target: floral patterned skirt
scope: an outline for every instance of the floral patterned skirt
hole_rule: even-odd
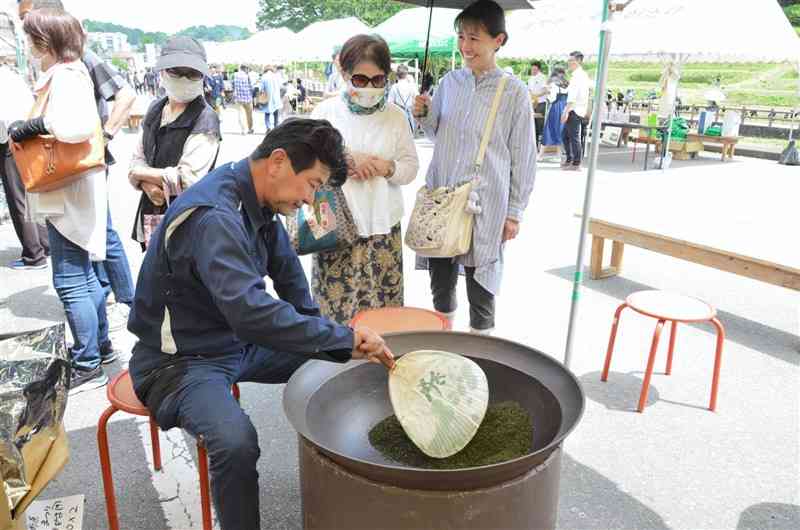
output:
[[[394,226],[389,234],[372,236],[358,239],[353,246],[345,249],[314,254],[312,264],[312,293],[324,316],[345,325],[360,311],[364,309],[403,305],[403,270],[401,228],[399,223]]]

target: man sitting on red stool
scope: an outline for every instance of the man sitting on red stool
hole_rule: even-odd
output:
[[[260,529],[257,462],[260,453],[255,427],[231,394],[231,384],[248,381],[272,384],[284,384],[297,369],[311,358],[340,362],[361,357],[393,367],[393,355],[379,335],[366,328],[342,326],[323,317],[311,297],[307,280],[278,214],[286,215],[313,201],[316,190],[326,182],[340,186],[348,175],[342,135],[325,120],[293,119],[272,130],[249,158],[221,166],[181,194],[172,204],[150,241],[141,269],[128,327],[138,338],[129,368],[136,393],[163,430],[178,426],[197,437],[202,435],[210,460],[212,496],[223,530]],[[277,297],[267,294],[263,277],[271,277]]]

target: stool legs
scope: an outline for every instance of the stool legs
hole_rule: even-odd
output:
[[[149,416],[149,422],[151,441],[152,448],[153,452],[154,468],[156,471],[160,471],[162,469],[159,437],[158,430],[158,426],[153,418]]]
[[[628,305],[624,303],[617,308],[615,313],[610,337],[604,366],[601,377],[601,381],[607,381],[608,374],[610,367],[613,351],[621,313]]]
[[[202,523],[203,530],[212,530],[212,519],[210,501],[210,487],[208,463],[208,456],[202,438],[199,438],[197,442],[199,476],[200,484]],[[238,393],[238,389],[235,391]]]
[[[97,434],[101,471],[104,489],[109,527],[110,530],[119,530],[118,520],[111,468],[107,431],[107,423],[109,419],[118,409],[112,405],[107,408],[100,417]]]
[[[676,321],[672,321],[669,346],[668,355],[665,373],[667,375],[671,375],[674,349],[678,322]]]
[[[716,410],[717,395],[720,372],[722,351],[725,338],[725,331],[723,326],[719,320],[715,317],[711,321],[717,330],[717,339],[715,357],[715,362],[713,372],[712,387],[709,408],[712,412]]]
[[[644,409],[648,394],[650,381],[652,374],[660,337],[665,321],[666,320],[661,319],[657,322],[653,337],[644,380],[641,392],[637,411],[641,413]]]

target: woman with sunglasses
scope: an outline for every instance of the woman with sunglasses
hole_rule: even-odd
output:
[[[338,96],[324,101],[313,110],[312,118],[326,119],[341,132],[354,163],[347,181],[342,188],[360,237],[351,248],[315,254],[313,258],[312,292],[324,315],[340,323],[347,323],[361,309],[403,305],[403,282],[401,222],[403,214],[402,186],[410,183],[416,176],[419,164],[412,136],[404,113],[400,108],[387,102],[388,90],[388,76],[391,70],[390,52],[385,41],[376,35],[357,35],[346,41],[339,55],[342,76],[346,86]]]
[[[154,222],[165,211],[169,201],[211,171],[215,164],[221,138],[219,117],[207,103],[204,96],[204,78],[209,72],[205,51],[201,43],[191,37],[174,37],[165,43],[155,69],[161,72],[161,84],[167,95],[154,101],[146,113],[139,142],[130,165],[129,180],[133,187],[143,191],[134,223],[132,238],[140,243],[145,251],[148,237],[155,227]]]
[[[526,85],[513,75],[506,83],[484,160],[476,176],[475,165],[484,128],[500,81],[505,74],[496,64],[496,53],[508,38],[503,9],[492,0],[478,0],[467,7],[455,19],[459,50],[465,67],[451,72],[442,79],[433,99],[426,95],[416,96],[414,111],[427,136],[434,142],[433,157],[427,173],[426,184],[429,189],[455,186],[479,177],[471,249],[467,254],[453,258],[418,259],[418,267],[429,268],[434,308],[452,320],[457,307],[456,290],[460,269],[464,268],[470,311],[470,328],[473,332],[490,333],[495,325],[495,297],[499,290],[503,266],[503,249],[505,242],[516,238],[533,187],[536,165],[536,147],[532,107]]]

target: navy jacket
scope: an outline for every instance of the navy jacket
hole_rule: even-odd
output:
[[[173,202],[152,239],[141,268],[127,328],[138,338],[132,361],[138,374],[150,374],[162,367],[173,364],[182,356],[208,357],[241,351],[247,343],[278,351],[306,354],[312,357],[341,362],[350,360],[354,338],[352,330],[320,316],[319,308],[312,300],[306,277],[282,223],[272,212],[258,204],[247,159],[219,167],[184,192]],[[271,278],[277,298],[266,292],[265,275]]]

